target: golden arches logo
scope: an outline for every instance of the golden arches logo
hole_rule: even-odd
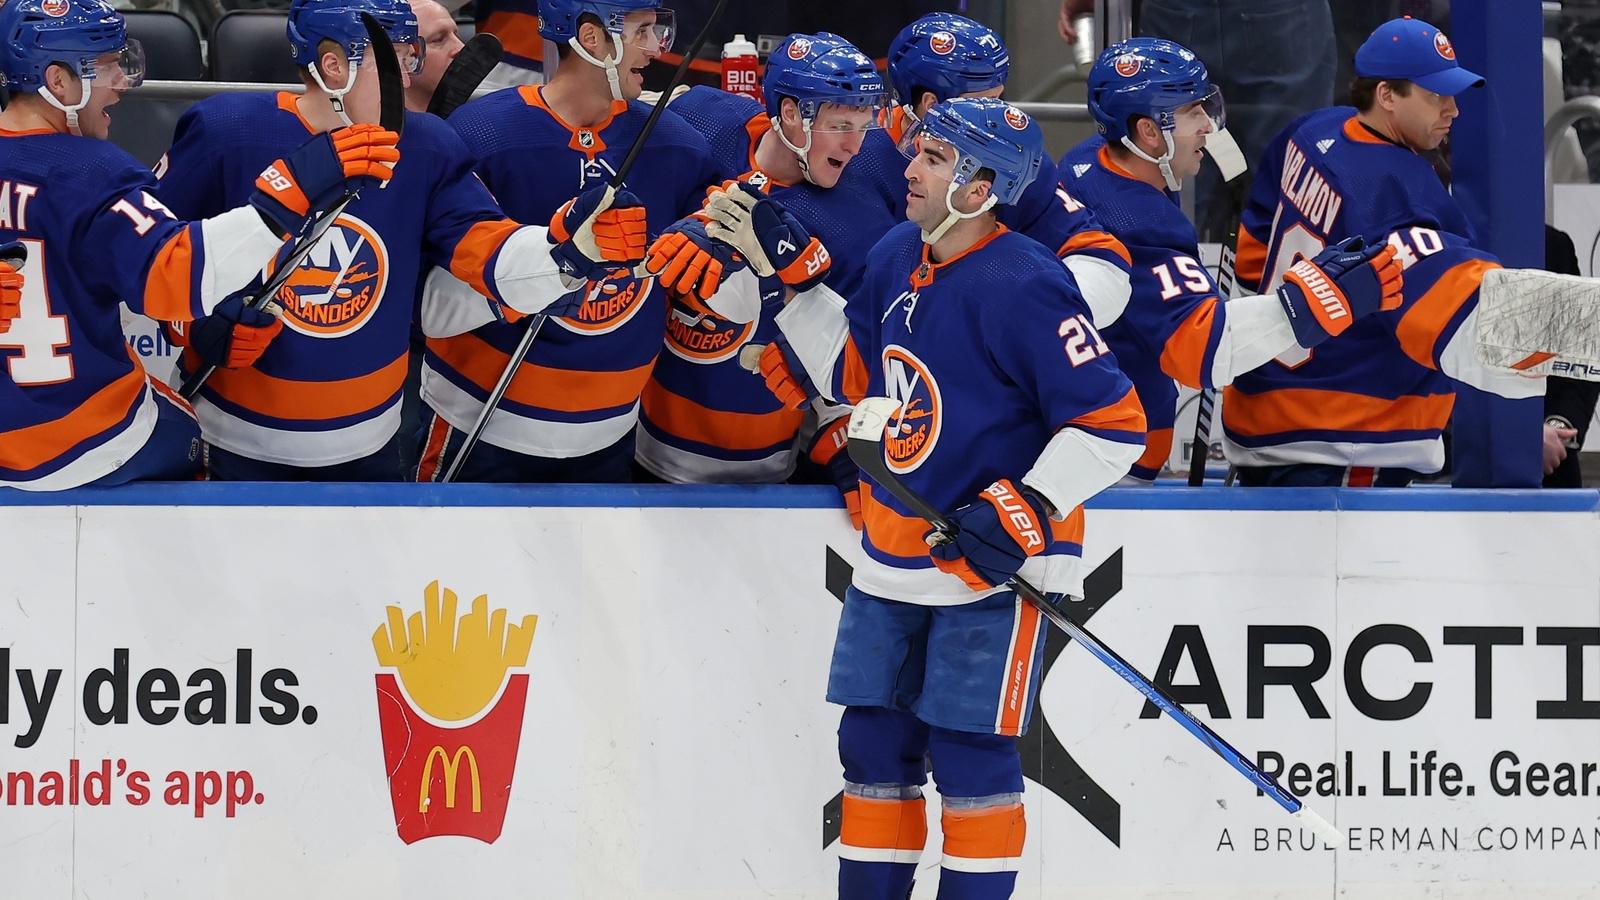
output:
[[[479,814],[482,810],[481,778],[476,757],[467,745],[459,746],[453,755],[447,755],[442,745],[435,745],[429,753],[422,770],[422,782],[419,794],[418,813],[430,812],[432,774],[435,757],[441,762],[444,788],[444,807],[453,810],[456,806],[456,794],[460,763],[463,757],[468,761],[472,792],[472,812]]]

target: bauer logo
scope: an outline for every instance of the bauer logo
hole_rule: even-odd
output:
[[[812,43],[809,39],[803,38],[796,38],[790,44],[787,51],[789,58],[795,60],[802,60],[808,55],[811,49]]]
[[[340,216],[273,297],[284,310],[283,320],[288,327],[302,334],[318,338],[337,338],[357,331],[369,320],[382,301],[389,274],[389,262],[385,245],[375,229],[357,217],[346,214]],[[268,266],[266,273],[270,275],[290,251],[286,245]]]
[[[755,330],[756,322],[741,324],[733,323],[714,315],[698,313],[679,300],[673,299],[667,324],[666,347],[672,354],[691,362],[708,365],[722,362],[733,357],[749,339]]]
[[[53,17],[63,17],[70,9],[68,0],[44,0],[41,4],[41,10],[47,15]]]
[[[1029,123],[1029,117],[1020,110],[1012,106],[1007,106],[1004,113],[1004,118],[1008,125],[1014,129],[1020,131],[1026,130]]]
[[[486,594],[473,599],[470,610],[457,620],[457,594],[434,581],[425,588],[423,610],[406,617],[399,606],[387,606],[387,623],[371,636],[379,664],[391,670],[376,674],[379,721],[395,823],[399,837],[406,844],[444,835],[469,837],[493,844],[501,835],[508,807],[528,691],[528,674],[514,670],[526,667],[538,616],[525,615],[519,624],[507,624],[506,609],[489,610]]]
[[[1121,77],[1132,77],[1140,71],[1142,63],[1139,57],[1131,54],[1125,54],[1120,56],[1115,60],[1114,69]]]
[[[1456,60],[1456,54],[1451,43],[1444,33],[1440,32],[1436,32],[1434,36],[1433,43],[1435,49],[1441,57],[1447,60]]]
[[[956,46],[956,39],[949,31],[936,31],[929,38],[930,49],[936,54],[941,56],[948,55],[953,52]]]
[[[942,417],[942,399],[937,385],[928,369],[918,357],[906,348],[891,343],[882,353],[887,396],[901,404],[899,411],[886,427],[884,445],[888,468],[897,473],[906,473],[916,469],[926,460],[939,439]]]
[[[577,309],[567,316],[555,320],[563,327],[576,333],[593,335],[609,333],[621,327],[633,318],[646,303],[654,285],[654,278],[635,279],[628,270],[616,270],[604,279],[591,281],[587,284],[585,299]]]

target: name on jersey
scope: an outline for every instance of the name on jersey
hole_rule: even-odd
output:
[[[1316,168],[1310,165],[1304,152],[1292,140],[1287,143],[1280,187],[1283,197],[1294,206],[1313,228],[1323,234],[1331,234],[1342,205],[1342,198],[1327,182]]]
[[[16,230],[21,231],[28,229],[26,215],[29,201],[38,193],[39,187],[29,184],[6,180],[0,182],[0,229]]]

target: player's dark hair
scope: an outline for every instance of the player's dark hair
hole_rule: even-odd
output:
[[[935,103],[940,101],[937,92],[929,88],[919,85],[915,85],[911,92],[911,97],[907,102],[914,110],[919,104],[924,94],[933,94]]]
[[[582,13],[578,19],[574,31],[575,35],[585,23],[591,23],[605,31],[604,22],[597,16],[591,13]],[[565,42],[556,43],[556,48],[558,65],[566,62],[573,51],[572,45]]]
[[[1378,85],[1386,81],[1390,84],[1392,90],[1399,96],[1408,96],[1412,82],[1404,79],[1387,79],[1362,77],[1358,76],[1352,80],[1349,90],[1351,104],[1361,112],[1369,112],[1375,103]]]

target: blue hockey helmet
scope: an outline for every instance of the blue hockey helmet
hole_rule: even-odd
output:
[[[0,10],[0,67],[5,85],[13,91],[36,91],[44,85],[44,72],[52,64],[61,64],[85,81],[97,77],[97,57],[109,53],[120,53],[119,65],[131,88],[143,78],[143,55],[138,42],[127,39],[124,16],[103,0],[8,0]]]
[[[937,100],[946,100],[1005,86],[1010,66],[1009,55],[998,34],[983,24],[953,13],[935,12],[923,16],[901,30],[891,43],[887,55],[889,78],[900,104],[915,106],[918,89],[933,92]]]
[[[402,65],[410,75],[421,71],[425,44],[420,39],[417,17],[406,0],[293,0],[289,10],[286,31],[296,63],[303,67],[315,67],[320,43],[326,39],[340,46],[353,67],[359,66],[369,41],[362,14],[370,15],[380,24],[401,57]],[[401,51],[407,45],[413,49],[409,56]]]
[[[871,60],[850,42],[834,34],[820,32],[814,35],[791,34],[770,53],[764,76],[763,89],[768,113],[775,119],[780,116],[782,99],[786,97],[796,101],[803,120],[813,120],[821,104],[832,103],[868,109],[875,113],[885,107],[889,100],[886,82]]]
[[[1014,204],[1039,173],[1045,153],[1043,133],[1036,121],[1013,105],[997,98],[958,98],[940,102],[929,109],[926,116],[906,131],[900,143],[901,152],[909,158],[914,158],[924,140],[930,138],[950,145],[957,155],[952,176],[952,189],[968,183],[980,170],[988,169],[994,172],[990,206]]]
[[[654,31],[664,53],[670,49],[674,32],[672,10],[661,7],[660,0],[538,0],[539,28],[542,38],[564,45],[577,36],[581,16],[587,14],[595,16],[607,32],[617,36],[622,34],[626,15],[640,11],[655,11],[657,16]]]
[[[1089,109],[1101,132],[1109,142],[1117,142],[1129,136],[1130,121],[1137,117],[1150,117],[1165,132],[1176,128],[1177,110],[1198,100],[1217,131],[1225,124],[1221,93],[1209,80],[1205,65],[1193,52],[1174,42],[1162,39],[1140,37],[1122,41],[1107,48],[1101,53],[1089,75],[1087,89]]]

